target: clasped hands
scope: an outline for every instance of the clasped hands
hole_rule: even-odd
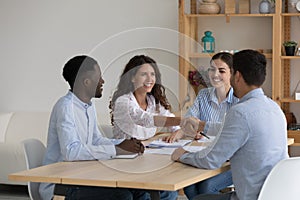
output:
[[[204,130],[205,122],[198,119],[198,118],[193,117],[189,117],[187,118],[182,119],[180,124],[181,128],[185,134],[185,135],[190,136],[196,139],[199,139],[203,136],[200,134],[199,133]]]
[[[194,117],[188,117],[190,118],[186,118],[182,119],[181,124],[180,123],[181,128],[185,134],[185,135],[190,136],[196,139],[200,139],[202,136],[199,132],[204,130],[205,122],[202,121]],[[172,153],[171,158],[174,161],[179,161],[180,158],[183,154],[188,153],[187,151],[182,148],[178,148]]]

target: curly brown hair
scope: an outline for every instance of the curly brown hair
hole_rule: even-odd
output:
[[[171,110],[171,106],[168,101],[166,97],[165,91],[165,87],[161,84],[161,74],[159,70],[156,62],[151,58],[147,56],[143,55],[137,55],[132,58],[129,61],[126,65],[120,77],[120,81],[119,82],[116,90],[113,94],[109,105],[109,109],[111,109],[110,116],[111,114],[111,124],[114,125],[113,115],[114,105],[117,98],[121,96],[130,92],[134,92],[134,86],[131,80],[133,76],[135,76],[140,67],[144,64],[150,64],[153,68],[155,72],[156,80],[156,82],[151,91],[149,94],[154,96],[156,104],[156,109],[158,112],[159,106],[157,105],[161,104],[165,109],[170,110]]]

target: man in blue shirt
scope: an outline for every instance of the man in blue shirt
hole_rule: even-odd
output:
[[[171,159],[201,168],[214,169],[221,167],[224,162],[230,161],[233,180],[236,190],[232,193],[199,195],[193,199],[206,200],[230,200],[228,199],[252,200],[257,199],[262,186],[266,178],[271,170],[279,161],[288,157],[287,148],[287,130],[285,117],[280,107],[273,101],[265,96],[261,86],[265,80],[266,72],[266,61],[265,56],[254,50],[243,50],[233,55],[233,66],[231,70],[232,75],[231,80],[231,84],[234,90],[234,94],[241,100],[229,110],[225,118],[225,123],[218,127],[218,133],[211,146],[201,151],[194,153],[188,152],[181,148],[174,151]],[[193,118],[189,118],[181,124],[189,127],[200,127],[203,129],[205,122]],[[194,128],[194,132],[198,131]]]
[[[102,95],[102,87],[104,83],[98,63],[92,57],[81,55],[83,56],[77,56],[69,60],[65,65],[63,69],[63,76],[70,86],[70,91],[64,96],[59,99],[53,108],[50,119],[47,142],[47,148],[43,164],[45,165],[57,162],[66,161],[91,160],[103,160],[112,158],[119,154],[124,154],[132,152],[137,153],[143,153],[144,147],[142,143],[136,139],[128,140],[123,140],[109,139],[102,136],[98,129],[97,122],[96,112],[94,104],[91,100],[93,98],[100,98]],[[145,192],[137,190],[133,190],[118,188],[96,187],[86,187],[80,186],[67,189],[66,199],[122,199],[130,200],[135,199],[145,199]],[[53,196],[54,184],[42,183],[39,189],[42,199],[47,200],[51,200]]]

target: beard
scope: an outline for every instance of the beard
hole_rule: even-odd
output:
[[[102,96],[102,89],[103,91],[102,86],[97,86],[95,92],[95,98],[101,98]]]

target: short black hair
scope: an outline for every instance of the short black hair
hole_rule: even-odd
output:
[[[234,54],[233,57],[233,68],[232,73],[234,74],[238,71],[241,73],[245,81],[248,85],[260,86],[264,83],[266,76],[266,60],[265,56],[257,51],[249,49],[245,50],[243,50]]]
[[[94,66],[98,64],[96,60],[86,55],[79,55],[81,56],[76,56],[72,58],[64,65],[63,72],[62,74],[65,80],[69,83],[71,90],[73,90],[73,88],[77,75],[81,74],[82,73],[88,71],[94,70]]]

